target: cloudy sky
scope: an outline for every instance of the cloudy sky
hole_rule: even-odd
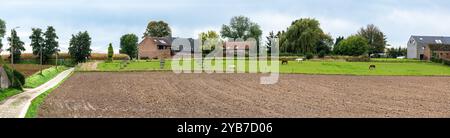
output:
[[[355,33],[359,28],[369,24],[375,24],[387,35],[388,43],[394,46],[405,46],[410,35],[450,35],[450,1],[446,0],[156,0],[22,0],[0,0],[0,19],[6,21],[8,30],[16,26],[20,26],[18,32],[21,38],[26,44],[27,52],[31,52],[29,36],[32,28],[38,27],[44,29],[48,26],[54,26],[57,32],[61,49],[66,52],[71,35],[81,31],[87,30],[92,38],[92,49],[96,52],[106,52],[106,45],[112,41],[114,48],[118,49],[120,36],[129,33],[133,33],[141,37],[148,22],[152,20],[163,20],[169,23],[174,36],[196,38],[197,34],[203,31],[210,30],[220,31],[222,24],[227,24],[232,16],[244,15],[260,25],[266,36],[272,30],[276,32],[287,28],[293,20],[301,18],[315,18],[319,20],[324,31],[335,37],[340,36],[347,36]],[[6,40],[2,41],[6,46]]]

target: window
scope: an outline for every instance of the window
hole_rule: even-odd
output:
[[[163,44],[167,44],[165,41],[161,40],[158,41]]]
[[[164,48],[164,46],[160,45],[158,45],[158,50],[163,50]]]
[[[442,44],[442,41],[438,39],[439,40],[435,40],[436,43],[438,44]]]

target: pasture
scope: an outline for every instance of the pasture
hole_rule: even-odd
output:
[[[370,62],[351,62],[328,60],[300,61],[302,62],[291,61],[286,65],[282,65],[281,62],[275,62],[279,64],[279,73],[308,74],[353,75],[364,75],[375,76],[379,75],[386,76],[450,76],[450,67],[441,64],[416,60],[404,59],[374,59]],[[136,61],[127,63],[122,61],[115,61],[111,63],[99,63],[97,69],[101,71],[144,71],[167,70],[171,70],[171,60],[166,61],[163,69],[160,69],[160,62],[157,60],[151,60],[149,61]],[[235,61],[230,63],[236,68],[231,68],[237,71],[243,71],[248,72],[250,64],[257,65],[255,61],[245,60],[244,63],[245,68],[240,68],[236,65],[238,60],[233,60]],[[211,69],[222,70],[229,70],[230,64],[223,62],[222,68],[218,67]],[[190,65],[198,64],[201,70],[201,63],[192,60]],[[370,65],[374,65],[377,67],[372,70],[368,69]],[[212,65],[216,65],[215,61],[211,61]],[[194,65],[190,67],[194,70]]]

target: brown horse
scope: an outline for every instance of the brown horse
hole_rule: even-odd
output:
[[[284,58],[280,60],[282,61],[282,65],[287,64],[288,64],[288,60]]]

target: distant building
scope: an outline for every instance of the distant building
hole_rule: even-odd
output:
[[[170,58],[172,54],[171,50],[171,46],[172,38],[168,37],[145,37],[138,46],[138,58],[141,59],[145,59],[164,58]]]
[[[431,44],[427,46],[424,51],[424,60],[430,60],[432,58],[448,60],[450,60],[450,45],[448,44]]]
[[[255,47],[256,47],[256,42],[253,43],[248,41],[243,41],[245,42],[226,42],[223,44],[223,48],[224,52],[228,55],[232,54],[231,55],[240,53],[244,55],[248,53],[249,50]]]
[[[438,36],[411,36],[408,42],[407,47],[407,58],[413,59],[428,60],[431,58],[433,49],[435,49],[434,47],[430,48],[429,45],[441,45],[439,46],[434,46],[437,47],[449,47],[450,45],[450,37]],[[427,48],[429,51],[428,53],[424,53]],[[445,48],[443,49],[447,49],[449,48]]]
[[[182,38],[172,37],[146,37],[139,43],[138,48],[138,58],[141,59],[153,59],[170,58],[175,55],[175,53],[190,51],[190,53],[194,53],[194,39],[190,38],[185,39],[189,41],[189,45],[179,45],[173,46],[173,42],[177,39],[181,39]],[[190,46],[190,50],[189,50],[185,48],[189,48]]]

